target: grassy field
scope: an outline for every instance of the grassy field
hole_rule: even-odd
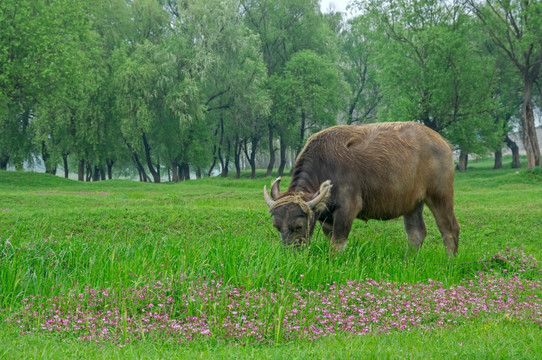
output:
[[[427,209],[425,216],[429,234],[417,258],[404,261],[406,242],[401,220],[355,222],[345,254],[331,255],[327,241],[318,229],[309,246],[299,250],[282,248],[262,195],[262,187],[273,179],[204,179],[175,184],[146,184],[117,180],[93,183],[82,183],[43,174],[0,171],[0,340],[0,358],[328,358],[437,358],[445,356],[460,358],[541,358],[542,350],[542,275],[540,259],[542,255],[542,175],[519,170],[491,170],[491,160],[471,162],[468,173],[456,175],[456,214],[461,226],[459,253],[456,259],[448,259],[433,218]]]

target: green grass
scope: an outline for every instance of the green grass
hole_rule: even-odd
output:
[[[49,335],[31,335],[16,337],[10,333],[0,330],[0,337],[11,337],[11,342],[0,344],[0,359],[58,359],[62,358],[71,359],[169,359],[173,358],[194,359],[402,359],[539,359],[542,352],[542,343],[540,339],[540,327],[496,320],[471,323],[452,329],[433,331],[420,330],[376,336],[339,336],[311,341],[302,341],[276,345],[233,346],[218,342],[209,342],[180,345],[173,343],[141,343],[125,347],[120,347],[109,344],[82,343],[76,340],[61,340]]]
[[[369,279],[402,283],[421,283],[433,279],[448,287],[475,278],[478,271],[486,272],[490,266],[498,274],[516,270],[511,264],[480,263],[506,248],[521,249],[538,259],[542,258],[542,175],[514,169],[492,170],[491,160],[470,161],[467,173],[456,173],[456,214],[461,226],[459,253],[456,259],[448,259],[433,218],[426,208],[425,216],[429,234],[416,261],[404,261],[406,242],[401,220],[355,222],[345,254],[330,255],[328,242],[318,229],[309,247],[295,251],[281,246],[262,195],[262,188],[273,180],[260,175],[255,179],[204,179],[176,184],[147,184],[117,180],[93,183],[83,183],[37,173],[0,172],[0,336],[0,357],[47,358],[74,357],[168,358],[177,356],[202,357],[307,358],[396,357],[415,358],[449,356],[461,358],[538,358],[542,353],[540,345],[534,341],[542,329],[534,324],[523,326],[491,316],[450,329],[426,331],[421,329],[385,335],[339,336],[311,341],[285,339],[278,326],[267,340],[279,345],[212,338],[179,344],[159,339],[140,339],[123,348],[107,342],[102,348],[69,336],[39,332],[21,336],[14,318],[23,311],[25,297],[38,295],[43,299],[84,291],[85,287],[100,289],[114,287],[119,292],[176,279],[176,295],[188,291],[191,280],[214,279],[247,292],[263,290],[282,294],[285,308],[293,302],[292,294],[284,290],[284,283],[291,289],[318,290],[322,285]],[[278,303],[263,312],[270,317],[284,315]],[[526,279],[539,279],[539,272],[528,271],[520,275]],[[186,311],[197,314],[202,304],[195,304]],[[215,309],[217,317],[224,313]],[[175,312],[182,309],[175,303]]]

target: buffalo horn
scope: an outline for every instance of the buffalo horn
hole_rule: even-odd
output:
[[[277,199],[277,198],[280,194],[280,187],[281,177],[279,177],[272,183],[271,188],[271,196],[273,200]]]
[[[269,207],[274,206],[272,205],[276,202],[269,197],[266,187],[266,185],[264,185],[264,197],[266,202]]]
[[[330,180],[326,180],[320,187],[319,193],[316,197],[306,203],[312,209],[325,197],[329,190],[331,186],[331,182]]]

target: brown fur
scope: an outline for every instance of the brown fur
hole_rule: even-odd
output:
[[[343,250],[354,218],[384,220],[404,216],[409,244],[418,250],[426,233],[421,212],[424,202],[430,207],[436,219],[449,255],[457,253],[459,226],[453,212],[453,190],[454,166],[451,146],[437,133],[417,122],[401,123],[383,123],[354,126],[341,125],[329,128],[311,136],[294,164],[292,181],[287,192],[279,195],[277,199],[293,193],[302,193],[305,201],[312,199],[322,183],[329,179],[333,185],[323,210],[316,211],[316,218],[321,221],[325,233],[331,233],[332,245],[338,250]]]

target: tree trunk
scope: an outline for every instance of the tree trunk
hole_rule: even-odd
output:
[[[220,163],[220,176],[225,177],[224,174],[225,172],[227,177],[228,171],[223,169],[228,167],[224,164],[224,159],[222,156],[222,147],[219,146],[218,149],[218,160]]]
[[[146,173],[146,172],[142,164],[139,159],[139,157],[136,152],[133,152],[132,155],[140,176],[140,181],[145,182],[150,182],[150,179]]]
[[[212,172],[213,171],[215,166],[216,166],[217,156],[215,156],[217,155],[213,156],[213,161],[208,171],[207,176],[211,178]],[[216,145],[215,147],[215,152],[216,150]]]
[[[68,154],[64,154],[62,155],[63,161],[64,173],[64,177],[67,178],[69,177],[68,160]]]
[[[90,182],[92,179],[92,167],[89,162],[87,162],[86,167],[86,182]]]
[[[226,159],[223,168],[222,167],[221,177],[225,178],[228,177],[229,169],[229,159]]]
[[[122,137],[131,154],[133,160],[136,165],[137,171],[138,169],[139,178],[141,182],[150,182],[150,180],[144,169],[144,168],[139,159],[139,157],[137,153],[126,139],[126,138]]]
[[[269,124],[268,127],[268,135],[269,133],[268,142],[268,146],[270,158],[269,159],[269,163],[267,167],[266,176],[272,176],[272,171],[274,167],[275,159],[276,148],[274,147],[273,140],[273,128],[271,124]]]
[[[468,153],[467,153],[462,150],[461,150],[459,158],[459,166],[458,171],[460,172],[464,172],[467,170],[468,160]]]
[[[226,142],[226,156],[222,156],[222,147],[219,148],[219,152],[218,153],[222,169],[221,175],[222,177],[226,177],[228,176],[229,168],[229,160],[230,162],[229,156],[231,147],[231,143],[229,139]]]
[[[50,158],[50,154],[48,152],[47,147],[44,141],[43,141],[41,145],[42,155],[45,167],[45,172],[49,174],[54,175],[56,174],[56,162],[53,167],[49,162]]]
[[[151,151],[151,149],[146,137],[146,136],[143,132],[142,136],[144,147],[147,164],[147,166],[149,170],[150,171],[155,183],[160,183],[160,180],[159,165],[157,166],[158,168],[158,172],[155,168],[152,162]]]
[[[9,161],[10,156],[6,154],[0,154],[0,170],[7,170],[7,165]]]
[[[106,173],[105,168],[103,165],[99,167],[100,173],[100,177],[102,181],[105,181],[106,179]]]
[[[235,140],[234,149],[234,163],[236,171],[236,178],[240,178],[241,166],[240,162],[242,149],[243,145],[242,141],[240,140],[238,135],[237,135]]]
[[[200,166],[197,166],[196,169],[196,177],[197,179],[201,179],[202,177],[202,170]]]
[[[187,181],[191,179],[190,174],[190,167],[188,163],[186,163],[184,164],[185,170],[185,180]]]
[[[107,169],[107,176],[109,180],[112,180],[112,168],[115,162],[115,161],[111,159],[107,159],[106,161]]]
[[[280,162],[279,166],[278,173],[279,176],[283,176],[285,167],[286,165],[286,149],[287,147],[285,141],[284,142],[282,135],[280,138]]]
[[[216,142],[213,146],[213,150],[212,154],[213,156],[213,160],[211,165],[207,174],[208,177],[211,177],[212,173],[217,161],[217,152],[218,148],[216,144]],[[219,122],[214,134],[215,138],[217,137],[220,127],[220,123],[222,122]],[[222,139],[222,133],[219,142],[219,146],[220,146]]]
[[[521,167],[519,149],[516,143],[510,139],[508,135],[507,135],[505,139],[507,146],[511,149],[512,153],[512,168],[519,168]]]
[[[229,139],[226,141],[226,145],[227,149],[225,158],[224,156],[223,158],[222,151],[222,146],[224,139],[224,121],[222,117],[221,116],[219,125],[220,133],[220,139],[218,149],[218,158],[220,162],[221,166],[221,176],[223,177],[227,177],[229,169],[229,157],[230,147],[231,145]]]
[[[171,164],[173,176],[172,174],[172,181],[176,183],[179,182],[179,169],[178,158],[174,158]]]
[[[190,180],[190,171],[189,164],[185,162],[184,162],[180,164],[179,169],[180,167],[179,176],[181,181]]]
[[[301,116],[300,136],[299,143],[296,151],[296,155],[297,155],[301,152],[304,142],[305,131],[306,123],[306,115],[304,111],[302,111]]]
[[[255,160],[257,148],[258,142],[259,144],[259,139],[254,137],[253,136],[251,143],[251,151],[249,155],[248,151],[247,146],[247,141],[245,138],[244,145],[244,149],[245,155],[251,167],[251,178],[253,179],[255,178],[256,166]]]
[[[225,178],[228,176],[229,170],[229,158],[222,159],[222,158],[220,155],[222,169],[221,172],[221,177]]]
[[[222,149],[220,145],[218,148],[218,158],[221,168],[221,176],[223,177],[227,176],[227,171],[225,168],[227,169],[227,165],[225,165],[225,161],[223,157],[222,156]],[[226,175],[224,175],[225,173]]]
[[[355,108],[363,92],[365,86],[361,86],[356,93],[356,95],[350,104],[347,115],[347,125],[350,125],[354,123],[354,115]],[[367,71],[367,66],[364,66],[362,78],[363,79],[362,83],[365,84],[366,73]]]
[[[531,79],[531,75],[529,71],[526,70],[524,76],[524,98],[521,109],[522,133],[522,138],[527,157],[527,162],[528,170],[532,171],[535,166],[540,166],[540,149],[535,126],[532,101],[532,94],[534,79]]]
[[[501,169],[502,167],[502,152],[501,150],[497,150],[496,152],[495,150],[495,155],[494,168],[492,169]]]
[[[78,181],[84,181],[85,179],[84,175],[85,169],[85,161],[84,159],[80,159],[78,166]]]
[[[95,181],[100,181],[100,171],[98,166],[94,166],[92,180]]]

